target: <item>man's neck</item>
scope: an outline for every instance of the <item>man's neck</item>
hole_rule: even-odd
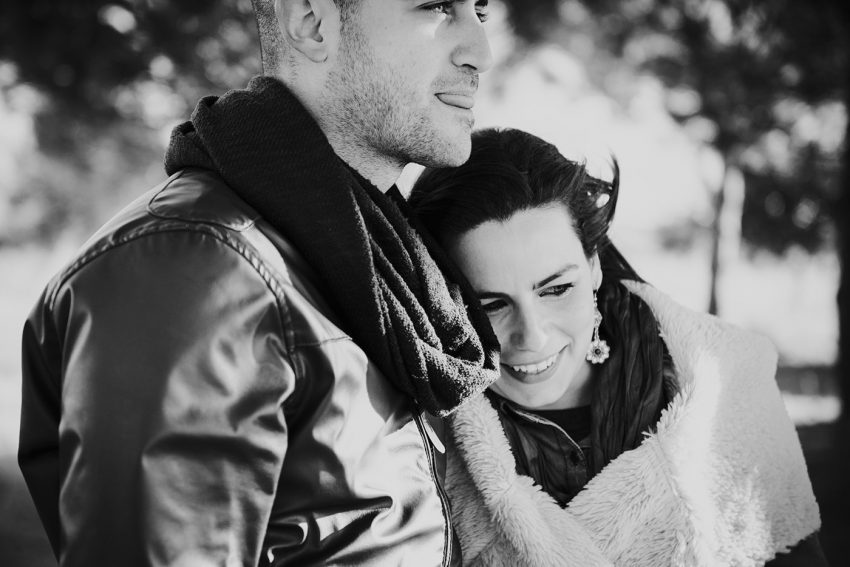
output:
[[[358,144],[352,144],[340,132],[325,131],[332,148],[337,155],[364,178],[368,180],[377,187],[381,192],[387,192],[401,175],[404,165],[384,156],[379,155],[373,150],[365,148]]]
[[[347,121],[321,107],[322,97],[318,94],[322,91],[324,83],[320,77],[308,82],[303,75],[296,81],[293,76],[280,75],[279,79],[294,93],[322,130],[336,155],[377,187],[382,192],[389,190],[400,176],[405,164],[378,152],[353,136]]]

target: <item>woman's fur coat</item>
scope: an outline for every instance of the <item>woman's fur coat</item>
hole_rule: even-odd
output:
[[[668,566],[760,565],[780,551],[785,551],[817,530],[821,522],[798,438],[785,409],[775,381],[776,353],[769,341],[704,314],[697,313],[680,306],[650,286],[631,282],[623,284],[643,298],[654,312],[676,368],[681,390],[661,415],[655,434],[648,434],[642,445],[619,456],[585,486],[564,510],[530,479],[515,472],[515,462],[496,413],[483,394],[473,399],[452,416],[447,483],[456,529],[461,541],[464,565],[593,566],[597,565]]]

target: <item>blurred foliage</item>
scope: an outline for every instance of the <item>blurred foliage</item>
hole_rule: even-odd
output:
[[[667,86],[668,111],[697,141],[718,149],[728,167],[741,170],[747,183],[742,223],[742,237],[753,246],[780,252],[795,244],[811,251],[834,243],[840,172],[847,114],[848,41],[847,6],[843,0],[815,0],[806,3],[787,0],[566,0],[539,3],[535,17],[548,24],[544,30],[517,25],[516,30],[530,42],[541,42],[541,36],[566,46],[572,52],[611,53],[623,65],[655,75]],[[519,12],[528,4],[523,0],[505,0],[510,13]],[[594,43],[593,50],[582,44],[589,36]],[[603,73],[610,73],[609,64],[602,63]],[[600,60],[590,60],[591,67]]]
[[[0,186],[0,197],[11,211],[0,225],[0,243],[14,244],[31,240],[49,241],[79,223],[85,231],[93,229],[87,220],[97,218],[97,209],[113,210],[148,183],[150,165],[160,163],[162,139],[178,117],[187,117],[198,97],[244,85],[260,69],[256,28],[250,0],[227,1],[103,0],[5,0],[0,6],[0,60],[14,64],[0,79],[0,89],[14,112],[16,99],[33,108],[33,115],[38,151],[24,158],[17,187]]]
[[[741,170],[747,183],[742,234],[752,245],[780,252],[794,244],[813,250],[831,243],[843,136],[817,130],[820,124],[846,120],[847,73],[846,10],[838,0],[815,0],[806,3],[789,0],[504,0],[510,22],[527,45],[553,40],[574,52],[607,53],[610,59],[590,61],[591,71],[602,80],[617,64],[653,74],[666,84],[669,112],[699,141],[718,149],[729,166]],[[56,179],[56,171],[104,172],[104,161],[127,159],[133,168],[143,168],[174,116],[187,116],[199,96],[241,86],[260,69],[257,42],[250,0],[118,0],[5,0],[0,6],[0,60],[13,63],[16,76],[0,83],[6,94],[24,84],[44,95],[34,117],[39,151],[52,167],[30,167],[21,189],[13,195],[0,196],[13,204],[42,202],[48,209],[29,235],[18,233],[17,239],[58,235],[70,219],[85,214],[85,204],[95,201],[117,202],[121,167],[103,180],[94,178],[75,194]],[[0,242],[11,235],[0,228]]]
[[[176,2],[161,0],[126,0],[122,1],[92,0],[8,0],[0,6],[0,58],[15,62],[20,81],[31,84],[47,93],[56,105],[92,116],[111,117],[121,112],[120,95],[124,87],[139,81],[153,80],[164,83],[191,101],[201,91],[220,91],[243,83],[245,79],[259,70],[255,25],[250,0],[231,1],[183,0]]]

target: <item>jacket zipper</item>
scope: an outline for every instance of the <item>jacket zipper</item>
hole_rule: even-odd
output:
[[[509,407],[508,409],[517,415],[530,421],[543,425],[552,427],[561,433],[580,454],[585,457],[583,449],[581,447],[565,430],[555,423],[542,417],[519,410],[518,409]]]
[[[439,480],[436,473],[436,460],[434,454],[434,449],[425,428],[422,415],[418,407],[414,407],[414,418],[428,456],[429,468],[432,480],[436,486],[445,523],[445,532],[444,536],[445,542],[442,564],[443,567],[450,567],[451,558],[452,556],[453,534],[450,514],[448,504],[448,499],[442,484]]]

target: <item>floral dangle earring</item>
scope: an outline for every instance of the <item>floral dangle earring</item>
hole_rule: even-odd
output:
[[[594,325],[593,336],[586,356],[586,360],[594,364],[601,364],[609,357],[610,349],[606,341],[601,339],[599,335],[599,330],[602,320],[602,315],[598,308],[597,297],[596,291],[594,291],[593,299],[594,301]]]

